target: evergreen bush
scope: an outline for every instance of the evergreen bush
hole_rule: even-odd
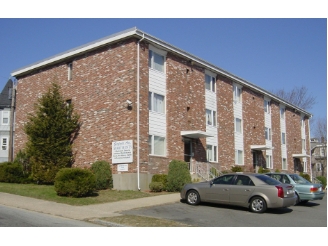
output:
[[[61,96],[59,85],[53,83],[48,92],[41,96],[35,105],[34,113],[28,115],[28,120],[25,126],[24,130],[27,136],[27,141],[25,150],[29,160],[31,171],[31,175],[37,183],[53,184],[57,172],[62,168],[71,167],[74,161],[72,149],[72,145],[78,133],[79,127],[79,115],[73,113],[73,105],[69,103]]]
[[[258,172],[259,173],[268,173],[271,171],[268,169],[264,169],[263,167],[259,167]]]
[[[153,174],[152,181],[153,182],[159,182],[163,184],[163,190],[166,190],[167,182],[167,174],[155,174],[154,176]]]
[[[191,183],[191,176],[189,170],[188,165],[185,161],[172,160],[169,165],[169,168],[167,178],[167,191],[172,192],[181,191],[184,185],[188,183]]]
[[[82,197],[90,195],[96,190],[96,180],[95,176],[91,171],[87,169],[73,168],[61,168],[56,175],[55,179],[54,186],[56,192],[58,196],[78,197]]]
[[[112,175],[112,171],[109,163],[105,161],[97,161],[91,165],[91,171],[95,174],[96,182],[96,189],[98,190],[109,189],[113,188],[113,182]]]
[[[11,183],[22,183],[24,180],[24,175],[22,166],[19,164],[17,163],[5,162],[1,164],[0,165],[0,182]]]
[[[327,185],[327,181],[326,177],[322,176],[317,176],[316,179],[318,179],[321,183],[323,187],[323,189],[325,189]]]
[[[233,173],[238,172],[243,172],[243,170],[241,166],[232,166],[231,168],[231,172],[235,172]]]
[[[163,191],[163,189],[164,187],[162,182],[151,182],[149,185],[150,191],[155,192],[159,192]]]
[[[300,173],[300,176],[304,178],[310,182],[311,182],[311,179],[309,174],[305,173]]]

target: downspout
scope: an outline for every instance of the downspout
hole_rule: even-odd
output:
[[[140,80],[140,43],[144,38],[144,33],[143,36],[138,42],[137,45],[137,179],[138,185],[137,183],[138,189],[139,192],[141,190],[140,185],[140,126],[140,104],[139,100],[140,94],[139,88]]]

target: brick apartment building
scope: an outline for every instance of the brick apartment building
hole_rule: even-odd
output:
[[[311,114],[281,99],[267,91],[222,69],[136,28],[133,28],[76,48],[14,71],[11,75],[17,78],[16,113],[14,148],[15,154],[24,147],[27,138],[22,128],[27,120],[27,114],[33,111],[33,105],[39,96],[46,92],[52,82],[59,83],[65,98],[73,103],[75,109],[81,116],[82,126],[74,145],[76,167],[88,167],[97,160],[105,160],[111,163],[115,189],[147,189],[153,173],[168,173],[168,163],[174,159],[195,163],[210,163],[220,171],[229,170],[232,166],[239,165],[246,171],[256,172],[259,167],[290,172],[310,172],[310,151],[309,120]]]

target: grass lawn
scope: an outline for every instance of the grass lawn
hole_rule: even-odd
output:
[[[133,199],[146,197],[163,194],[164,193],[154,193],[138,191],[129,191],[107,190],[102,190],[95,192],[92,196],[79,198],[67,197],[58,196],[55,191],[53,185],[47,185],[25,184],[3,183],[0,182],[0,192],[2,192],[24,196],[45,200],[79,206],[103,203],[112,202],[123,200]]]

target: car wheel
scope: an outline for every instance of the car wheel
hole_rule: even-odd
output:
[[[265,200],[261,197],[255,197],[251,199],[250,206],[250,210],[255,213],[264,213],[262,212],[266,211],[267,207]]]
[[[306,204],[309,200],[303,200],[299,202],[302,204]]]
[[[295,205],[302,203],[301,202],[299,195],[296,193],[297,197],[296,204]]]
[[[200,202],[200,197],[198,192],[194,190],[191,190],[187,192],[187,199],[186,199],[188,204],[191,205],[198,205]]]

